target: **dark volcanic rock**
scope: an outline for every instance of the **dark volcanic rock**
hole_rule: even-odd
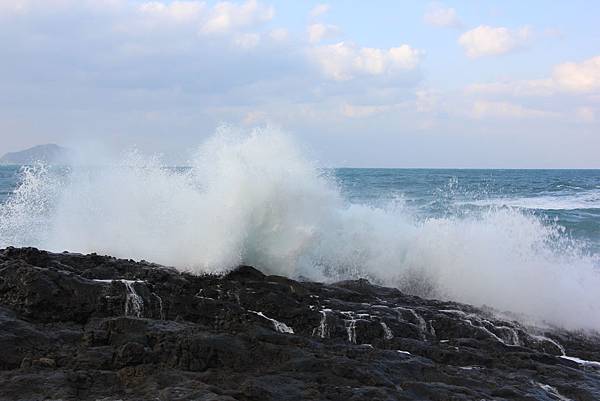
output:
[[[457,303],[426,300],[402,294],[399,290],[375,286],[364,280],[342,282],[331,285],[296,281],[277,276],[267,276],[252,267],[243,266],[222,277],[184,274],[165,267],[95,255],[53,254],[33,249],[0,249],[0,400],[209,400],[213,401],[326,400],[600,400],[600,361],[600,338],[595,335],[526,327],[511,321],[500,320],[491,313]]]

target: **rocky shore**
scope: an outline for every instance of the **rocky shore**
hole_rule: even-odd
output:
[[[525,327],[513,321],[500,320],[493,314],[467,305],[411,297],[395,289],[376,286],[364,280],[340,282],[328,285],[265,275],[252,267],[242,266],[224,276],[196,276],[149,263],[95,255],[55,254],[30,248],[0,250],[0,400],[203,400],[207,401],[330,400],[600,400],[600,361],[600,339],[598,335]]]

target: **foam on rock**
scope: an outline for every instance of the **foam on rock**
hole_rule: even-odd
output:
[[[54,254],[30,248],[0,250],[0,384],[0,400],[79,400],[120,399],[126,401],[149,399],[256,401],[318,399],[338,401],[357,400],[465,400],[548,399],[563,400],[600,399],[600,350],[600,338],[596,332],[576,333],[556,328],[529,327],[468,305],[419,298],[361,280],[328,285],[312,282],[299,282],[280,276],[269,276],[245,266],[225,276],[188,274],[151,264],[94,255]]]

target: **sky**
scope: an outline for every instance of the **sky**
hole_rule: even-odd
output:
[[[136,147],[144,152],[161,153],[170,164],[185,163],[191,152],[222,124],[245,128],[271,126],[290,134],[320,163],[326,166],[384,167],[525,168],[600,168],[600,3],[589,1],[358,1],[262,1],[0,0],[0,154],[44,143],[72,144],[90,142],[117,149]]]

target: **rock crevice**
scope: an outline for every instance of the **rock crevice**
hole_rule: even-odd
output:
[[[221,400],[225,401],[310,400],[600,400],[600,339],[597,334],[528,327],[467,305],[418,298],[360,280],[328,285],[265,275],[253,268],[243,265],[224,276],[195,276],[153,264],[96,255],[54,254],[31,248],[6,248],[0,254],[0,400]]]

